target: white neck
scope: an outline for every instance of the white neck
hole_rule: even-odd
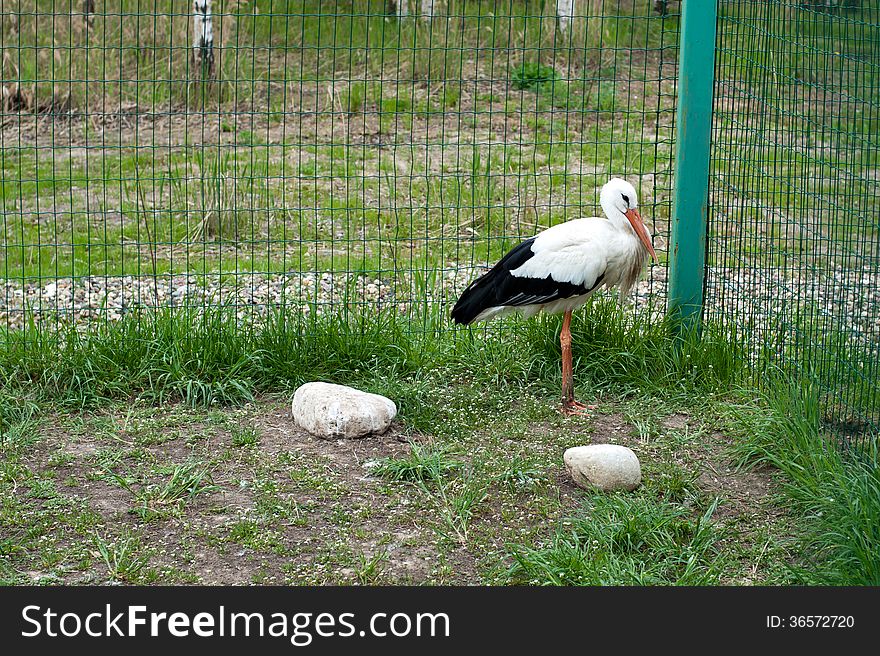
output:
[[[625,215],[615,204],[615,198],[612,196],[603,196],[600,201],[603,211],[608,220],[619,230],[625,231],[629,234],[634,234],[628,220]]]

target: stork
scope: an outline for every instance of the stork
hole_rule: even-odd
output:
[[[454,306],[450,316],[456,323],[466,325],[516,312],[528,317],[543,311],[549,313],[564,313],[560,340],[562,355],[562,413],[568,415],[583,413],[588,407],[575,401],[570,327],[573,311],[586,303],[589,297],[602,287],[619,289],[621,301],[627,296],[643,270],[649,255],[658,262],[651,240],[651,236],[639,213],[636,191],[630,183],[620,178],[613,178],[601,189],[600,202],[606,218],[596,217],[574,219],[551,227],[524,241],[510,251],[491,269],[468,286]]]

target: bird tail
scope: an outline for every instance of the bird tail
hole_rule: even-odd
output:
[[[459,324],[467,325],[475,321],[480,314],[490,308],[503,305],[507,295],[510,272],[520,266],[534,255],[531,247],[536,238],[531,238],[522,242],[505,255],[495,266],[468,286],[456,303],[451,313],[452,320]]]
[[[497,272],[493,269],[471,283],[462,294],[451,311],[451,317],[455,323],[466,325],[473,323],[483,311],[494,305],[494,296],[490,278]]]

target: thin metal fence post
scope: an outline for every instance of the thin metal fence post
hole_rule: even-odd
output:
[[[682,2],[676,132],[675,175],[671,232],[668,310],[682,321],[682,330],[699,325],[703,304],[703,294],[706,258],[706,241],[708,214],[708,187],[714,76],[717,6],[715,2]]]

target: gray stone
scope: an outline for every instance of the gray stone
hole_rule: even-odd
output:
[[[624,446],[608,444],[598,444],[586,446],[573,447],[565,451],[563,458],[567,470],[577,485],[587,489],[599,489],[605,491],[612,491],[621,489],[630,491],[635,489],[641,483],[641,470],[639,460],[632,450]]]
[[[386,397],[361,391],[350,387],[320,382],[312,382],[300,386],[294,394],[292,404],[292,414],[296,424],[316,437],[326,439],[349,438],[357,438],[386,431],[397,413],[396,404]]]

